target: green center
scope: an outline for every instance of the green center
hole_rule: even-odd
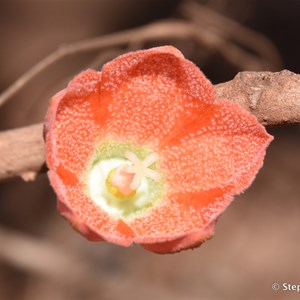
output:
[[[139,146],[129,143],[122,143],[114,141],[105,141],[96,147],[94,155],[91,160],[85,177],[86,187],[86,192],[93,201],[105,211],[114,217],[126,219],[134,218],[152,208],[162,198],[163,190],[163,179],[158,182],[148,178],[143,178],[141,185],[136,191],[136,193],[126,198],[126,201],[117,193],[112,192],[106,180],[112,173],[110,172],[117,167],[124,164],[130,165],[130,161],[125,158],[125,153],[129,151],[133,153],[142,161],[154,151],[146,146]],[[153,163],[149,168],[157,172],[163,177],[159,169],[159,161]]]

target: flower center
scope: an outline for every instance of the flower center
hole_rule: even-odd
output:
[[[157,153],[152,153],[145,158],[144,160],[140,160],[133,152],[127,151],[124,156],[131,162],[131,165],[123,164],[117,167],[112,169],[109,173],[106,179],[106,186],[109,192],[120,199],[130,199],[135,196],[136,192],[140,186],[144,177],[148,177],[156,182],[160,182],[160,175],[154,170],[149,168],[159,157]]]
[[[105,141],[98,145],[93,156],[91,158],[90,165],[84,178],[86,183],[86,194],[93,202],[112,217],[120,218],[130,220],[144,213],[159,203],[163,196],[164,186],[163,174],[160,169],[157,161],[160,157],[153,150],[146,146],[136,146],[130,143],[122,143],[115,141]]]

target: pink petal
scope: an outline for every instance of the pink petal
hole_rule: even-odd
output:
[[[160,168],[163,170],[168,187],[168,189],[174,192],[192,192],[211,189],[219,187],[224,188],[231,187],[230,194],[239,193],[249,186],[262,165],[266,148],[272,139],[272,138],[250,113],[246,112],[237,104],[227,101],[220,101],[206,109],[203,114],[199,114],[199,119],[192,123],[170,141],[161,151],[161,157]]]
[[[181,129],[186,119],[193,117],[193,110],[200,111],[215,100],[215,93],[211,84],[197,67],[183,57],[179,51],[172,47],[168,46],[130,53],[124,55],[105,65],[102,70],[100,100],[108,121],[106,127],[107,135],[114,139],[130,141],[140,144],[147,143],[154,145],[161,141],[174,130]]]

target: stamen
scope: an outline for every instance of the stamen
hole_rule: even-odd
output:
[[[132,195],[140,186],[144,177],[147,177],[157,182],[161,179],[160,174],[154,170],[149,168],[151,165],[159,159],[159,155],[156,153],[152,153],[143,160],[140,160],[133,152],[127,151],[124,156],[133,164],[131,165],[122,165],[115,169],[113,175],[108,179],[108,186],[113,185],[117,189],[120,194],[125,195]]]
[[[134,164],[139,163],[140,161],[138,158],[133,152],[128,151],[125,153],[125,157]]]
[[[151,154],[147,156],[143,162],[143,164],[146,168],[147,167],[151,166],[154,162],[158,160],[159,157],[157,153],[151,153]]]
[[[155,171],[151,169],[147,168],[149,169],[146,169],[145,174],[146,177],[150,178],[156,182],[159,182],[161,178],[160,175],[161,174],[159,174]]]
[[[159,156],[157,153],[152,153],[145,158],[143,162],[139,159],[137,157],[133,152],[128,151],[125,153],[125,157],[129,159],[133,165],[125,169],[129,173],[135,173],[134,177],[130,185],[130,188],[134,190],[138,189],[142,181],[143,177],[147,177],[152,179],[157,182],[160,180],[160,174],[153,170],[148,168],[150,166],[156,161],[158,160]]]

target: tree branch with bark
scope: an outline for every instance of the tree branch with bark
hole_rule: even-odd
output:
[[[0,95],[0,106],[9,101],[27,85],[51,66],[70,56],[96,52],[98,55],[92,66],[101,65],[113,54],[119,54],[141,48],[147,43],[152,41],[164,43],[171,40],[177,41],[193,41],[201,51],[201,55],[206,57],[217,52],[223,56],[227,61],[241,69],[256,70],[261,68],[276,69],[282,64],[277,50],[267,38],[199,4],[192,2],[185,2],[178,10],[186,20],[165,20],[125,31],[61,46],[55,51],[31,68]],[[215,85],[217,99],[225,99],[239,103],[243,107],[255,116],[262,125],[269,126],[300,123],[300,75],[284,70],[280,72],[241,72],[231,81]],[[42,134],[43,123],[17,129],[0,132],[0,182],[10,178],[21,177],[24,181],[34,180],[37,174],[46,171],[44,142]]]
[[[260,123],[266,126],[275,126],[289,124],[300,124],[300,75],[294,73],[286,70],[279,72],[239,72],[233,80],[223,83],[215,85],[217,96],[217,100],[222,99],[226,99],[238,103],[256,117]],[[33,180],[38,173],[46,170],[45,165],[45,153],[43,137],[43,123],[21,128],[0,132],[0,181],[3,180],[20,176],[26,181]]]

